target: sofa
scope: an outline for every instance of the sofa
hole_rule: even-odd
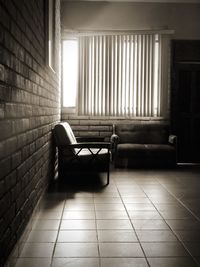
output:
[[[112,151],[113,159],[115,167],[170,167],[176,166],[176,153],[177,136],[169,134],[169,127],[166,123],[150,122],[144,122],[146,123],[141,123],[119,124],[113,125],[113,133],[111,137]]]

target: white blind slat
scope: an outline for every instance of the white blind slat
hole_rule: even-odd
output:
[[[84,115],[95,115],[134,116],[162,116],[162,106],[165,100],[167,94],[162,92],[163,86],[167,91],[167,86],[164,86],[168,81],[166,73],[167,66],[164,71],[163,63],[162,59],[163,51],[167,49],[167,45],[162,49],[162,39],[160,34],[136,34],[122,35],[88,36],[86,37],[82,36],[78,38],[79,42],[79,83],[78,106],[79,114]],[[165,59],[168,54],[165,51]],[[164,105],[166,111],[167,104]]]

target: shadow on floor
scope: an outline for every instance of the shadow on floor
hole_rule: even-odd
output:
[[[106,174],[94,173],[79,173],[73,174],[75,173],[70,173],[66,175],[61,179],[58,178],[50,182],[47,192],[52,192],[65,193],[65,192],[74,194],[78,192],[99,192],[103,191],[106,186]]]

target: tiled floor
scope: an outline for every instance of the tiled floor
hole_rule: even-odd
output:
[[[64,267],[142,267],[187,267],[200,266],[200,168],[180,167],[175,170],[114,170],[111,174],[111,181],[109,186],[103,187],[97,179],[91,181],[81,177],[82,181],[57,184],[52,185],[41,204],[41,210],[36,215],[31,232],[17,260],[16,267]],[[73,177],[74,181],[79,178]]]

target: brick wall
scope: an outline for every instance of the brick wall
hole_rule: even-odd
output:
[[[135,118],[113,117],[108,117],[82,116],[70,115],[63,112],[62,115],[61,120],[63,121],[67,121],[71,125],[74,132],[75,136],[89,136],[100,137],[104,137],[106,141],[109,141],[111,134],[112,136],[113,124],[121,124],[139,122],[144,123],[148,121],[152,121],[152,120],[158,123],[163,122],[169,123],[168,119],[158,118],[151,118],[147,117],[143,118]]]
[[[60,120],[60,105],[59,100],[60,96],[59,65],[60,20],[59,9],[60,11],[60,0],[56,0],[56,26],[57,30],[56,35],[56,62],[55,73],[50,69],[46,63],[45,20],[45,5],[43,0],[0,0],[0,266],[3,266],[5,260],[20,237],[26,225],[37,202],[52,176],[52,165],[54,153],[52,147],[52,137],[51,130],[55,123]]]

